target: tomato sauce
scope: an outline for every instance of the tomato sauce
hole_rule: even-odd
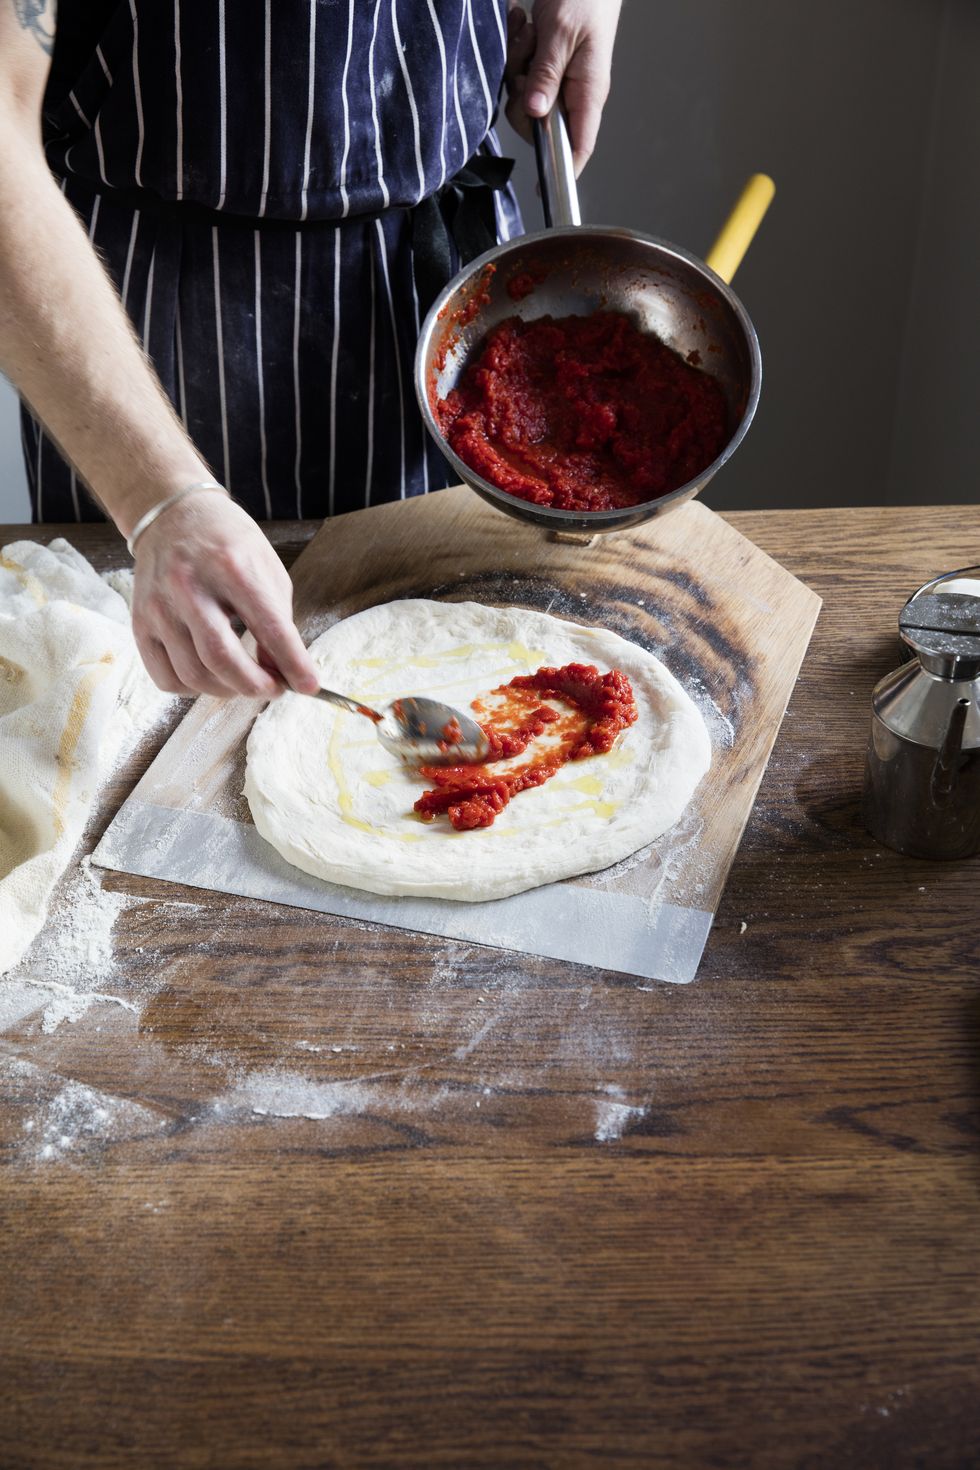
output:
[[[593,666],[572,663],[561,668],[545,667],[530,675],[518,676],[492,692],[496,698],[491,710],[480,698],[471,704],[491,747],[485,760],[479,764],[421,768],[421,775],[431,786],[415,804],[414,809],[427,822],[444,813],[457,831],[488,827],[513,798],[522,791],[542,785],[568,762],[609,752],[621,732],[637,720],[637,710],[629,678],[619,670],[602,674]],[[510,771],[494,773],[493,764],[522,755],[530,744],[546,730],[558,738]],[[547,700],[559,700],[567,707],[559,712]]]
[[[454,748],[461,745],[463,736],[462,729],[457,718],[454,716],[445,723],[441,732],[441,737],[438,743],[438,748],[441,752],[447,753]]]
[[[438,421],[449,444],[468,466],[505,492],[535,504],[576,511],[595,511],[631,507],[666,495],[700,474],[721,453],[730,438],[726,401],[718,383],[651,334],[641,332],[625,314],[599,311],[588,316],[544,317],[528,322],[512,316],[497,325],[464,369],[457,387],[435,404]],[[518,299],[534,286],[532,278],[517,277],[510,286]]]

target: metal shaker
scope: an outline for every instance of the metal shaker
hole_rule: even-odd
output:
[[[867,829],[885,845],[909,855],[937,859],[965,858],[980,853],[980,567],[971,567],[933,579],[910,597],[899,616],[899,631],[914,657],[880,681],[872,694],[872,723],[865,776],[864,819]]]

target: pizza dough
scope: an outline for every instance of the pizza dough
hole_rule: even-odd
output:
[[[608,754],[569,763],[543,786],[520,793],[488,828],[457,833],[443,817],[425,823],[412,811],[425,780],[383,749],[366,719],[304,696],[286,692],[258,717],[248,739],[245,791],[257,829],[290,864],[323,879],[380,894],[485,901],[609,866],[657,838],[677,821],[710,763],[710,742],[702,717],[691,699],[659,660],[619,635],[524,609],[406,599],[376,606],[333,625],[310,646],[324,686],[378,706],[405,694],[428,695],[465,710],[473,698],[545,665],[579,662],[626,672],[633,686],[639,717]]]

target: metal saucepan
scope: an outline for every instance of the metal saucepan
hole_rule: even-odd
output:
[[[710,253],[708,265],[676,245],[626,229],[581,226],[570,144],[563,116],[558,108],[536,129],[536,148],[545,218],[549,228],[497,246],[476,259],[444,288],[423,322],[415,363],[416,392],[426,427],[461,479],[498,509],[578,541],[641,523],[696,496],[740,445],[755,413],[761,386],[761,359],[757,336],[746,311],[728,284],[772,197],[775,188],[767,177],[757,174],[749,182]],[[583,315],[599,310],[620,310],[719,381],[729,406],[730,438],[722,453],[697,477],[659,499],[622,509],[588,512],[537,506],[504,492],[468,467],[445,442],[434,407],[456,384],[467,359],[490,330],[505,318]],[[538,282],[531,293],[516,301],[508,291],[508,283],[528,274]]]

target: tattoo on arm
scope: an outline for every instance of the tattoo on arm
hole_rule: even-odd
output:
[[[56,0],[13,0],[14,11],[21,28],[29,32],[49,57],[53,53],[56,19]]]

